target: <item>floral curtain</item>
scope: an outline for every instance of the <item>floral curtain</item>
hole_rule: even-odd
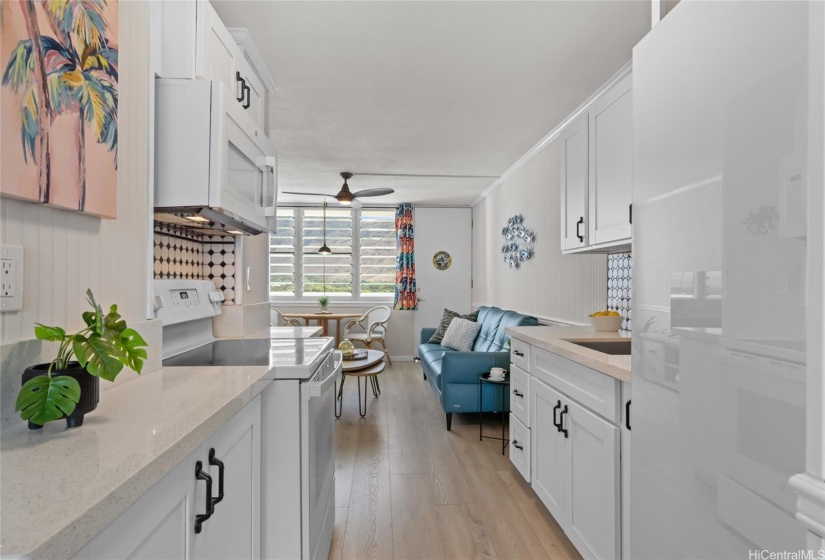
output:
[[[414,247],[413,205],[406,203],[400,205],[396,208],[395,225],[397,251],[396,256],[396,278],[394,310],[417,310]]]

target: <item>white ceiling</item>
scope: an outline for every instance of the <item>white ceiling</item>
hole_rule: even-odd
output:
[[[341,186],[340,170],[357,173],[350,183],[352,190],[389,186],[397,190],[393,195],[372,199],[367,202],[469,205],[495,178],[464,179],[359,177],[357,172],[499,176],[631,59],[631,48],[644,36],[650,25],[650,0],[577,1],[339,2],[216,0],[211,1],[227,27],[248,27],[279,88],[270,99],[270,136],[280,152],[280,190],[335,193]],[[283,195],[278,203],[321,202],[317,197],[299,198]]]

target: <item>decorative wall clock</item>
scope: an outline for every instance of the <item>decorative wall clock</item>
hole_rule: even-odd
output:
[[[504,262],[512,269],[519,268],[521,262],[525,262],[534,256],[533,245],[535,238],[534,232],[525,228],[523,224],[523,220],[522,215],[518,214],[508,219],[507,225],[503,228],[501,233],[504,243],[501,248]]]
[[[433,259],[433,264],[436,269],[441,270],[445,270],[449,268],[452,264],[452,260],[451,256],[448,252],[444,251],[439,251],[434,254]]]

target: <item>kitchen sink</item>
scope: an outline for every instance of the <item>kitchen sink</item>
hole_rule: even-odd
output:
[[[567,340],[567,342],[610,355],[631,355],[631,339],[627,339],[604,340],[596,341]]]

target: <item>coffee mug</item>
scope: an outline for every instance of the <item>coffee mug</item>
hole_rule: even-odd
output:
[[[505,375],[505,371],[504,368],[498,367],[493,367],[495,368],[491,368],[490,374],[490,378],[493,379],[500,380],[504,379]]]

